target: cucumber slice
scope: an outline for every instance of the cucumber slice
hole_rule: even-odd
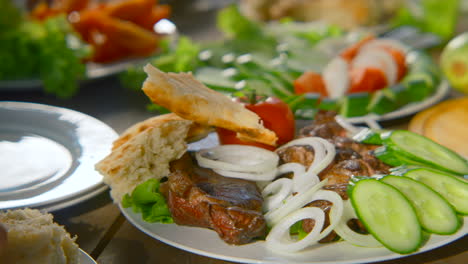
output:
[[[422,228],[431,233],[443,235],[449,235],[455,233],[460,228],[461,224],[454,209],[442,196],[426,185],[411,178],[398,176],[389,175],[382,178],[381,180],[385,183],[389,184],[396,188],[405,195],[414,207]]]
[[[401,166],[409,164],[414,164],[421,165],[421,163],[418,163],[410,159],[403,155],[399,152],[389,147],[389,146],[384,145],[374,150],[373,153],[378,159],[387,164],[394,167],[399,166]]]
[[[369,105],[371,96],[370,97],[370,93],[366,92],[362,92],[360,93],[356,93],[350,94],[342,98],[341,105],[339,112],[340,115],[344,117],[348,117],[363,116],[367,114],[368,114],[367,106]]]
[[[317,107],[318,109],[325,110],[337,111],[338,110],[340,106],[340,102],[338,100],[329,98],[325,98],[321,100]]]
[[[405,254],[413,252],[417,250],[423,241],[422,231],[417,216],[413,207],[406,197],[395,188],[390,185],[375,179],[365,179],[357,182],[352,188],[350,198],[354,208],[358,217],[372,235],[386,247],[393,251],[401,254]]]
[[[468,161],[455,152],[427,138],[416,133],[404,130],[396,130],[390,133],[389,133],[387,137],[383,139],[383,142],[390,150],[394,151],[399,160],[409,160],[411,164],[422,164],[442,170],[459,174],[468,174]]]
[[[388,94],[388,90],[383,89],[376,92],[372,95],[372,99],[367,107],[367,111],[381,115],[395,110],[400,106],[398,102],[397,102]]]
[[[380,130],[365,128],[358,132],[355,136],[354,134],[353,139],[359,142],[367,144],[382,145],[383,143],[381,138],[381,134],[385,132],[387,132],[387,130]]]
[[[434,85],[427,82],[426,80],[422,79],[413,79],[413,80],[405,82],[404,85],[406,87],[406,91],[404,94],[410,102],[416,102],[421,101],[428,97],[434,90]]]
[[[437,192],[449,202],[455,209],[459,213],[464,215],[468,215],[468,182],[456,176],[440,171],[428,168],[420,168],[416,169],[412,169],[402,175],[422,182],[430,187]]]

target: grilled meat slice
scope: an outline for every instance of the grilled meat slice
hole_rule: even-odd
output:
[[[310,137],[314,136],[321,137],[327,139],[332,139],[337,136],[346,137],[346,130],[337,123],[335,119],[336,113],[337,112],[320,110],[316,115],[311,125],[307,126],[303,128],[299,131],[299,137]]]
[[[174,222],[180,225],[194,226],[214,229],[222,239],[228,243],[237,245],[249,243],[255,238],[264,236],[266,232],[266,223],[261,210],[263,201],[260,191],[254,182],[238,179],[224,177],[214,172],[210,169],[202,168],[197,165],[196,161],[190,154],[186,153],[178,160],[171,162],[170,167],[171,173],[168,179],[165,193]]]

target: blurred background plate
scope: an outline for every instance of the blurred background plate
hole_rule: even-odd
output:
[[[113,142],[117,137],[116,132],[107,125],[96,119],[85,114],[68,109],[33,103],[13,102],[0,102],[0,164],[2,171],[0,178],[0,210],[24,207],[47,208],[58,209],[75,204],[100,193],[106,189],[101,176],[94,168],[94,164],[106,156],[110,151]]]
[[[382,115],[370,114],[364,116],[354,117],[347,118],[347,122],[348,121],[355,124],[364,123],[368,123],[374,121],[381,122],[386,121],[390,121],[405,118],[413,115],[427,108],[436,104],[446,98],[451,90],[451,88],[447,81],[443,80],[439,85],[433,95],[427,98],[422,101],[416,102],[411,103],[394,111]]]
[[[119,61],[114,63],[104,64],[95,63],[91,62],[86,64],[86,78],[82,82],[90,81],[114,75],[124,71],[129,67],[138,64],[142,64],[150,59],[145,58],[140,59],[130,59]],[[42,89],[42,81],[38,79],[20,79],[18,80],[0,80],[0,91],[15,90],[15,91],[38,90]]]

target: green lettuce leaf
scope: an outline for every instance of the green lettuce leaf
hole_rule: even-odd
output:
[[[123,197],[122,202],[122,206],[125,208],[130,208],[136,213],[141,213],[144,221],[149,222],[173,223],[169,208],[163,195],[159,191],[160,181],[155,179],[150,179],[139,185],[133,190],[131,194],[127,194]]]

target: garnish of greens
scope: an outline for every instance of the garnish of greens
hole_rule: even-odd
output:
[[[131,207],[135,213],[141,213],[144,221],[149,222],[174,223],[170,213],[168,206],[164,197],[159,191],[160,181],[155,179],[150,179],[140,184],[135,188],[131,194],[127,194],[123,197],[122,201],[122,205],[125,209]]]
[[[0,0],[0,42],[3,46],[0,50],[0,80],[16,80],[37,78],[42,80],[46,93],[52,94],[60,98],[70,98],[78,91],[78,80],[83,78],[85,73],[85,66],[82,61],[92,53],[90,46],[85,44],[73,30],[65,16],[52,17],[42,22],[30,20],[9,0]]]
[[[403,26],[412,26],[424,32],[429,32],[435,34],[443,40],[447,41],[454,35],[460,7],[462,1],[456,0],[448,0],[444,1],[434,0],[422,0],[420,1],[405,1],[405,4],[397,12],[391,21],[392,26],[396,27]]]
[[[299,23],[290,20],[268,23],[255,22],[244,17],[234,4],[219,11],[217,18],[217,27],[223,34],[223,40],[206,43],[196,43],[186,36],[182,36],[175,42],[166,39],[163,45],[163,52],[150,60],[153,65],[167,72],[192,72],[196,78],[210,88],[234,97],[246,95],[254,90],[257,94],[278,97],[289,105],[297,119],[312,119],[318,109],[334,110],[344,117],[362,116],[371,113],[380,115],[393,111],[413,102],[421,101],[432,95],[440,80],[439,71],[428,55],[422,51],[410,49],[407,54],[408,72],[401,82],[374,93],[369,92],[348,94],[339,98],[320,98],[320,94],[314,93],[299,94],[295,92],[294,81],[305,72],[310,71],[320,73],[330,60],[341,50],[362,37],[366,32],[344,32],[338,27],[317,22]],[[124,86],[139,91],[146,76],[139,64],[122,73],[120,78]],[[168,111],[152,103],[148,108],[163,113]]]

